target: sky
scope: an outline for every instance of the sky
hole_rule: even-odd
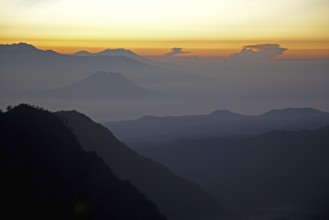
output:
[[[115,0],[0,0],[0,43],[8,43],[27,42],[44,49],[53,49],[60,52],[70,53],[82,50],[97,51],[108,48],[126,48],[135,50],[143,55],[156,56],[166,53],[170,48],[177,47],[182,48],[192,52],[184,55],[217,56],[225,56],[238,51],[245,45],[268,43],[277,43],[288,49],[285,53],[286,56],[305,57],[329,57],[329,0],[178,0]]]

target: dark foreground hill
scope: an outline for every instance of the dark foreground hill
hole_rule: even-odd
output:
[[[164,218],[159,212],[155,205],[127,181],[120,181],[111,170],[95,152],[88,152],[83,151],[74,135],[59,117],[49,112],[26,105],[20,105],[10,110],[1,114],[1,189],[2,219],[54,219],[58,220],[73,219],[84,219],[143,220],[163,220]]]
[[[248,137],[200,139],[190,139],[162,142],[139,143],[135,148],[140,149],[139,153],[167,165],[171,169],[178,174],[199,184],[217,198],[224,207],[234,209],[242,212],[243,219],[275,219],[322,220],[329,219],[329,127],[324,127],[316,130],[288,131],[274,131],[252,137]]]
[[[142,156],[139,155],[130,149],[124,144],[115,138],[110,131],[101,125],[94,122],[84,115],[75,111],[56,113],[67,120],[68,124],[77,136],[83,148],[87,151],[96,151],[109,165],[114,170],[112,171],[122,179],[127,179],[133,183],[138,189],[144,193],[153,201],[157,204],[160,210],[164,212],[168,219],[175,220],[187,219],[192,220],[199,220],[220,219],[223,215],[223,211],[215,199],[197,185],[178,176],[162,165]]]

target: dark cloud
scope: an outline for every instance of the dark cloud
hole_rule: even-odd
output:
[[[284,53],[287,49],[282,47],[278,44],[257,44],[255,45],[248,45],[244,46],[240,52],[232,55],[231,57],[233,60],[244,61],[265,61],[273,59],[278,56]]]
[[[171,51],[163,55],[166,57],[170,57],[180,54],[191,53],[187,51],[183,51],[183,49],[181,48],[175,48],[177,47],[173,48],[172,47]]]

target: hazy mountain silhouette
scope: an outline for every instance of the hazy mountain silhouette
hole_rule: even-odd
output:
[[[1,182],[2,218],[9,219],[125,219],[138,219],[142,220],[165,219],[159,212],[155,205],[127,181],[121,181],[117,177],[96,153],[83,151],[75,136],[59,117],[49,112],[26,105],[20,105],[0,115],[1,125],[1,169],[2,177]]]
[[[184,138],[199,138],[224,136],[233,135],[247,135],[258,134],[272,130],[286,130],[315,129],[324,126],[329,123],[329,113],[310,108],[286,108],[288,109],[273,110],[258,116],[244,115],[236,114],[226,110],[219,110],[207,115],[175,116],[160,117],[150,116],[145,116],[137,120],[109,122],[103,124],[110,129],[120,138],[125,141],[154,140]]]
[[[122,48],[119,48],[115,49],[107,49],[99,52],[93,53],[86,51],[79,51],[71,55],[78,56],[123,56],[140,61],[145,63],[149,63],[150,64],[154,62],[152,61],[147,59],[142,56],[138,55],[138,54],[133,52],[133,51]]]
[[[170,219],[176,220],[185,219],[218,219],[224,212],[215,200],[207,193],[195,184],[184,179],[176,175],[162,165],[137,154],[124,144],[116,139],[111,132],[100,124],[94,122],[84,115],[75,111],[68,111],[66,112],[58,112],[57,114],[65,118],[71,128],[77,136],[83,148],[88,151],[95,151],[104,158],[104,159],[118,176],[122,179],[127,179],[132,182],[135,186],[149,197],[153,201],[155,201],[161,211]]]
[[[275,120],[292,120],[297,119],[299,120],[305,118],[311,118],[324,117],[328,116],[328,113],[320,111],[316,109],[312,108],[288,108],[284,109],[279,109],[271,110],[259,116],[263,118],[270,120],[270,119]]]
[[[92,56],[95,54],[87,51],[81,50],[83,51],[79,51],[72,54],[72,55],[77,56]]]
[[[8,76],[18,76],[27,78],[26,83],[33,83],[34,87],[39,84],[35,82],[41,78],[45,79],[42,84],[61,82],[75,79],[87,76],[90,72],[94,72],[100,69],[109,72],[118,72],[123,73],[129,78],[138,82],[165,82],[190,81],[202,79],[201,77],[165,68],[152,65],[124,56],[76,56],[59,54],[52,51],[46,51],[38,49],[31,45],[23,43],[18,44],[6,45],[0,45],[0,66]]]
[[[241,219],[327,219],[329,215],[329,176],[328,172],[329,166],[329,126],[311,131],[275,131],[252,137],[243,138],[239,137],[204,139],[191,139],[157,142],[143,142],[134,147],[142,154],[166,165],[178,174],[199,184],[217,198],[224,207],[238,210],[241,214]]]
[[[159,98],[170,97],[163,94],[141,87],[121,74],[119,73],[99,71],[88,77],[63,88],[56,89],[43,92],[42,95],[48,97],[62,98],[87,99],[117,99],[126,98],[130,99],[139,98]]]
[[[0,54],[1,60],[0,62],[15,62],[30,61],[38,59],[41,59],[41,61],[44,61],[51,58],[56,58],[61,56],[62,55],[51,50],[41,50],[37,48],[30,44],[24,43],[19,43],[17,44],[0,44]]]

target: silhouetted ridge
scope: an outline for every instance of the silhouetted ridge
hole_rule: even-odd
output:
[[[41,82],[50,81],[48,88],[54,88],[58,87],[63,83],[65,78],[69,82],[84,77],[89,73],[93,73],[98,70],[103,70],[109,72],[118,72],[123,73],[130,79],[139,83],[152,82],[159,82],[163,83],[174,82],[186,82],[204,79],[204,77],[196,76],[182,72],[164,68],[158,66],[156,62],[150,61],[136,54],[135,57],[128,55],[131,53],[121,54],[116,54],[112,56],[104,55],[94,56],[86,55],[86,52],[81,52],[82,56],[77,56],[61,54],[51,51],[47,51],[39,49],[29,44],[22,43],[20,44],[14,44],[6,45],[0,44],[0,59],[1,69],[5,70],[2,77],[13,77],[18,78],[25,77],[28,79],[25,83],[36,90],[44,87],[37,82],[42,79],[48,79]],[[126,52],[122,50],[117,51]]]
[[[133,52],[133,51],[122,48],[118,48],[116,49],[106,49],[102,51],[94,53],[93,53],[86,51],[79,51],[71,55],[78,56],[122,56],[137,60],[143,62],[150,63],[151,65],[152,61],[149,60]]]
[[[156,206],[127,181],[123,182],[116,177],[111,170],[95,152],[84,152],[72,131],[63,123],[63,119],[47,111],[23,104],[16,107],[1,115],[1,167],[2,178],[1,197],[3,210],[1,214],[3,218],[12,219],[68,219],[95,219],[99,220],[112,219],[117,220],[121,219],[140,220],[165,219],[157,210]]]
[[[232,118],[237,117],[242,117],[246,116],[244,115],[237,114],[228,110],[217,110],[213,112],[209,115],[216,117]]]
[[[149,159],[139,155],[133,151],[126,145],[115,138],[111,132],[100,124],[94,122],[84,115],[75,111],[64,111],[56,113],[66,120],[73,131],[77,136],[82,147],[88,151],[96,151],[110,166],[115,174],[122,179],[127,179],[132,182],[135,186],[149,197],[153,201],[157,204],[159,208],[169,219],[174,220],[188,219],[197,220],[203,219],[212,220],[218,219],[223,213],[222,209],[216,201],[206,192],[197,185],[182,178],[174,174],[164,166]]]
[[[199,184],[210,192],[219,200],[224,207],[243,211],[247,210],[240,219],[328,219],[329,213],[329,177],[328,173],[329,165],[329,126],[314,130],[286,131],[273,131],[250,137],[213,138],[207,139],[183,139],[172,141],[157,142],[147,141],[139,143],[140,153],[164,164],[179,174]]]
[[[52,55],[59,55],[59,54],[51,50],[41,50],[30,44],[24,43],[20,43],[16,44],[0,44],[0,57],[3,59],[7,60],[7,58],[12,58],[20,60],[25,56],[36,56],[40,58],[43,55],[47,56]]]
[[[130,57],[132,56],[136,58],[144,58],[139,55],[129,50],[122,48],[118,48],[116,49],[106,49],[102,51],[97,53],[99,55],[103,55],[120,56],[125,56]]]
[[[10,48],[12,50],[25,51],[23,50],[28,51],[26,50],[32,51],[36,51],[40,50],[33,46],[33,45],[22,42],[18,43],[10,44],[6,44],[0,45],[1,50],[2,49],[8,49]]]
[[[79,51],[71,55],[80,56],[90,56],[93,54],[87,51]]]
[[[258,134],[273,130],[288,130],[315,129],[329,124],[329,113],[310,108],[288,108],[280,110],[272,110],[261,115],[245,115],[237,114],[227,110],[218,110],[206,115],[191,115],[158,117],[156,116],[146,116],[136,120],[108,122],[104,124],[114,132],[121,139],[128,142],[145,140],[146,141],[155,140],[157,141],[162,140],[188,138],[208,138],[221,136],[242,135],[251,135]]]
[[[304,117],[314,117],[329,116],[329,113],[320,111],[316,109],[312,108],[287,108],[283,109],[278,109],[272,110],[261,115],[259,116],[265,118],[285,119],[301,119]]]

